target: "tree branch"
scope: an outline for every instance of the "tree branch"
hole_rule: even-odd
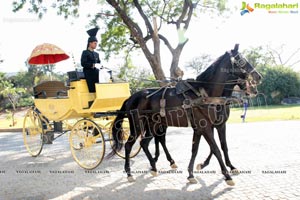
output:
[[[283,65],[283,63],[281,59],[280,53],[279,53],[275,50],[270,47],[270,46],[267,46],[268,51],[273,60],[274,64],[277,65],[278,65],[276,62],[276,58],[277,57],[280,63],[280,65]],[[275,58],[274,52],[276,55],[276,57]]]
[[[296,61],[293,63],[289,65],[292,67],[298,63],[300,63],[300,60]]]
[[[284,63],[285,66],[300,50],[300,48],[298,48],[294,53],[293,52],[291,56],[290,54],[290,56]],[[293,65],[299,62],[300,62],[300,61],[297,61],[297,62],[293,64]]]
[[[131,33],[131,34],[137,41],[141,47],[143,51],[144,51],[146,56],[149,55],[151,55],[151,53],[147,47],[145,42],[143,39],[143,35],[142,31],[138,25],[132,21],[132,20],[126,13],[119,5],[116,1],[117,0],[106,0],[118,13],[123,21],[127,26]]]
[[[188,7],[189,6],[187,21],[186,19],[184,22],[185,26],[184,24],[184,29],[186,29],[187,30],[189,26],[189,22],[190,23],[194,8],[194,6],[196,5],[192,4],[193,3],[189,1]]]
[[[148,18],[143,11],[143,9],[142,9],[140,4],[139,4],[138,0],[133,0],[134,4],[137,9],[139,13],[143,19],[147,28],[148,28],[148,32],[149,32],[151,36],[153,33],[153,29],[151,24]]]
[[[186,17],[187,11],[189,7],[188,2],[188,0],[184,0],[184,2],[183,9],[181,14],[177,20],[176,23],[177,29],[181,28],[180,27],[181,22],[182,23],[184,18]]]
[[[100,12],[96,14],[96,17],[104,16],[109,17],[114,17],[117,15],[113,14],[112,14]]]
[[[163,41],[167,47],[170,51],[172,53],[174,51],[174,47],[173,49],[170,43],[167,38],[160,34],[158,34],[159,37],[162,41],[163,39]]]

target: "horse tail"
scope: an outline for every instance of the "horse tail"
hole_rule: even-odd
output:
[[[112,134],[113,138],[112,151],[105,157],[109,159],[109,158],[113,157],[116,153],[117,152],[121,150],[123,146],[122,139],[122,134],[123,130],[122,129],[123,119],[125,118],[126,114],[126,105],[128,100],[129,99],[125,100],[120,110],[119,109],[119,113],[115,119],[112,125]]]

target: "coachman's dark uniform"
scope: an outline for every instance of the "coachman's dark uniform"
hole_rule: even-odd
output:
[[[87,83],[89,90],[89,92],[95,92],[95,83],[99,83],[99,70],[93,66],[95,65],[93,64],[100,63],[99,54],[95,52],[88,49],[89,50],[85,50],[82,52],[81,61],[81,65],[83,66],[83,70]]]
[[[100,63],[99,54],[92,49],[87,48],[87,50],[85,50],[82,52],[81,59],[81,64],[83,68],[83,70],[87,83],[89,91],[90,92],[95,92],[95,83],[99,83],[99,71],[95,66],[96,63]],[[89,42],[97,41],[96,35],[98,30],[98,28],[94,28],[87,31],[88,35],[89,34],[88,44],[89,46]]]

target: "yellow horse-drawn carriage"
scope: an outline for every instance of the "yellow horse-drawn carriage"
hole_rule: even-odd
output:
[[[68,83],[66,87],[63,82],[55,81],[50,81],[44,82],[34,87],[34,106],[27,113],[24,120],[23,129],[24,143],[28,152],[35,157],[41,153],[44,144],[52,144],[53,141],[66,133],[70,133],[69,136],[70,148],[74,159],[80,166],[86,169],[94,169],[100,164],[105,154],[105,142],[112,141],[111,130],[112,123],[120,108],[123,103],[130,95],[129,83],[102,83],[96,84],[96,93],[89,93],[86,81],[82,72],[73,71],[68,73]],[[129,123],[125,122],[123,142],[127,141],[127,135],[129,132]],[[131,157],[137,155],[141,147],[137,145],[131,155]],[[124,157],[122,152],[117,155]]]

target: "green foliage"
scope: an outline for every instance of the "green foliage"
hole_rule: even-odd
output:
[[[1,101],[0,103],[1,107],[6,108],[11,108],[15,109],[17,107],[24,107],[33,105],[33,101],[32,97],[33,93],[32,87],[42,81],[50,80],[50,79],[54,80],[65,81],[66,79],[66,74],[52,73],[51,77],[45,73],[47,70],[46,68],[33,66],[28,66],[28,71],[22,71],[17,73],[17,75],[7,78],[4,73],[0,73],[0,97]]]
[[[29,2],[25,0],[14,0],[12,4],[13,8],[13,12],[17,12],[25,7],[28,2],[30,5],[28,9],[28,12],[36,14],[41,18],[43,17],[43,16],[47,11],[50,7],[54,9],[56,9],[58,15],[62,15],[66,19],[70,16],[74,17],[78,17],[79,15],[79,0],[68,0],[52,1],[52,2],[40,0],[29,0]]]
[[[0,89],[1,91],[4,87],[6,80],[5,74],[1,72],[0,73]]]
[[[108,60],[111,54],[112,53],[116,54],[116,55],[120,53],[120,49],[124,48],[128,42],[128,38],[126,37],[128,34],[129,30],[121,23],[120,18],[113,18],[112,20],[108,21],[106,21],[106,32],[102,34],[101,35],[101,43],[100,47],[101,51],[105,54],[105,59]]]
[[[260,46],[258,47],[252,48],[248,50],[243,51],[243,55],[247,55],[245,56],[251,65],[256,68],[256,67],[267,66],[272,66],[276,65],[276,63],[274,59],[274,57],[272,57],[270,53],[265,47]]]
[[[148,70],[142,67],[137,67],[132,65],[131,59],[127,59],[126,65],[120,68],[120,71],[118,75],[118,78],[126,81],[129,82],[131,91],[131,93],[134,93],[142,89],[146,88],[159,87],[159,85],[152,73]]]
[[[129,80],[131,91],[131,93],[134,93],[143,89],[148,88],[159,87],[159,85],[155,78],[149,71],[145,70],[135,70],[135,76],[131,77]],[[130,76],[131,75],[127,76],[130,77]],[[137,74],[138,76],[138,77],[136,76]]]
[[[18,101],[20,98],[26,91],[24,88],[19,88],[14,86],[11,82],[7,81],[4,86],[0,92],[1,95],[3,95],[3,97],[8,98],[8,99],[14,110],[15,110],[18,103]]]
[[[217,14],[217,15],[221,15],[225,13],[225,12],[229,10],[226,6],[227,2],[227,0],[217,0],[219,1],[211,0],[202,0],[204,1],[199,1],[198,9],[199,9],[197,13],[195,14],[202,13],[206,13],[213,17],[214,16]]]
[[[298,73],[294,71],[290,68],[282,66],[267,66],[263,67],[258,67],[258,71],[262,73],[263,77],[263,80],[261,85],[259,85],[258,90],[266,95],[267,95],[267,100],[268,104],[280,104],[283,98],[287,97],[291,97],[300,96],[300,78],[299,73]]]
[[[50,66],[41,66],[27,65],[28,69],[27,71],[22,71],[18,72],[15,76],[11,77],[10,76],[10,80],[14,85],[16,87],[25,88],[28,92],[32,92],[32,87],[42,81],[51,80],[55,80],[62,81],[66,80],[66,74],[55,73],[53,72],[54,66],[48,67]]]
[[[93,17],[91,25],[104,24],[106,25],[102,28],[106,30],[101,36],[101,41],[100,48],[105,54],[105,59],[108,60],[111,54],[119,54],[121,51],[129,54],[132,50],[140,47],[135,37],[131,33],[128,27],[124,22],[124,21],[115,10],[105,10]],[[182,8],[183,2],[174,0],[165,1],[155,0],[150,1],[148,0],[140,0],[139,3],[145,15],[148,19],[150,23],[144,25],[143,20],[137,12],[134,2],[132,1],[119,1],[121,7],[126,13],[129,19],[131,19],[139,28],[143,32],[144,38],[146,42],[152,38],[150,29],[154,28],[148,25],[152,26],[152,18],[157,16],[160,20],[159,29],[164,25],[174,23],[182,12]]]
[[[31,95],[29,96],[22,96],[22,99],[21,97],[18,103],[18,107],[25,107],[32,106],[34,105],[34,101]]]
[[[266,100],[268,105],[276,104],[280,104],[284,97],[300,97],[300,74],[292,70],[292,68],[286,66],[278,65],[276,63],[274,55],[275,54],[270,48],[261,46],[259,47],[253,48],[249,50],[244,51],[243,54],[252,65],[256,67],[257,71],[261,73],[263,77],[262,84],[258,86],[258,91],[264,95],[259,97],[262,101]]]
[[[9,80],[1,79],[0,84],[0,95],[1,95],[9,100],[9,102],[13,109],[12,111],[8,112],[8,116],[11,116],[12,122],[12,126],[16,125],[15,124],[14,114],[16,110],[17,105],[20,98],[25,92],[25,89],[23,88],[19,88],[14,86]],[[0,74],[0,76],[3,76],[4,78],[4,74]]]

